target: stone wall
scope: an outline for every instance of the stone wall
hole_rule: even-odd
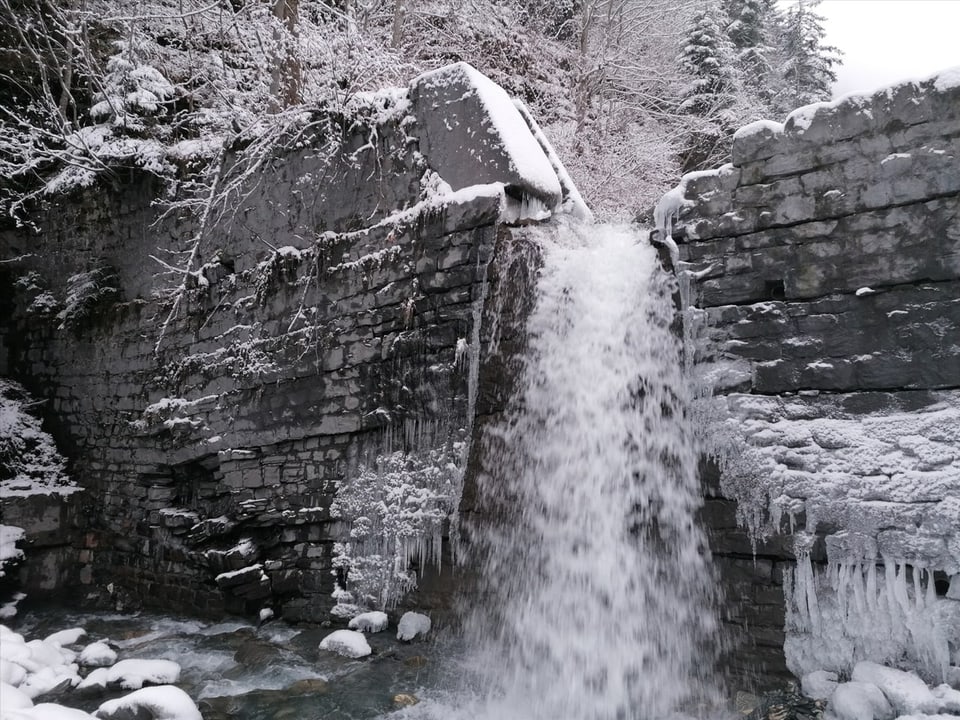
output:
[[[658,206],[659,229],[679,242],[679,260],[692,283],[689,319],[700,327],[699,361],[719,397],[710,411],[714,459],[708,466],[706,514],[728,595],[727,613],[737,641],[729,662],[735,674],[784,671],[785,607],[788,664],[795,673],[821,668],[843,671],[845,663],[867,654],[880,661],[922,663],[908,647],[901,658],[880,635],[887,634],[912,645],[907,619],[939,611],[953,619],[957,610],[944,600],[950,577],[960,571],[960,463],[960,174],[960,82],[950,73],[919,83],[906,83],[869,96],[853,96],[796,110],[783,124],[761,121],[736,133],[730,164],[716,171],[690,174]],[[871,567],[890,573],[878,583],[911,597],[912,609],[882,606],[866,625],[848,609],[830,616],[826,607],[845,607],[837,577],[851,578],[850,587],[869,588]],[[934,628],[956,654],[958,626],[952,619]],[[831,659],[823,656],[826,645],[841,649]],[[784,598],[783,577],[792,582]],[[823,604],[815,608],[804,593]]]
[[[13,298],[13,310],[2,324],[8,370],[48,403],[49,426],[72,461],[71,470],[96,509],[82,530],[83,573],[77,578],[90,594],[103,595],[109,582],[116,605],[147,605],[198,613],[252,613],[270,604],[289,620],[326,621],[334,604],[335,582],[353,594],[397,586],[423,567],[456,510],[477,399],[477,379],[490,337],[480,329],[500,302],[488,292],[487,269],[495,248],[509,247],[513,235],[504,222],[546,217],[572,201],[559,162],[537,139],[535,126],[511,137],[521,153],[497,133],[506,112],[525,130],[527,123],[502,90],[467,66],[459,65],[414,80],[413,88],[364,97],[350,115],[316,115],[254,166],[237,139],[233,168],[254,169],[212,216],[160,212],[157,182],[135,173],[63,201],[50,201],[36,235],[10,228],[0,238],[4,256],[22,258],[5,266],[1,295]],[[375,578],[383,568],[369,563],[385,547],[414,561],[399,577]],[[156,258],[172,265],[196,248],[197,260],[172,281]],[[460,164],[449,180],[436,173],[460,156]],[[425,602],[438,593],[434,580],[425,583]],[[389,506],[392,516],[375,516],[379,506]]]

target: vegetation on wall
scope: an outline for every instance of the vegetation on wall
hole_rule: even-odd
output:
[[[731,130],[743,123],[828,96],[835,54],[825,46],[815,0],[797,0],[785,8],[771,0],[337,0],[0,0],[0,91],[7,100],[0,108],[0,196],[4,213],[23,222],[43,198],[112,179],[120,168],[134,167],[168,179],[179,197],[201,197],[217,180],[227,148],[251,147],[249,154],[276,149],[270,138],[287,137],[309,110],[342,111],[359,91],[404,84],[419,72],[460,60],[470,62],[530,106],[599,216],[632,215],[649,206],[682,169],[692,169],[723,162]],[[202,216],[204,201],[194,205]]]

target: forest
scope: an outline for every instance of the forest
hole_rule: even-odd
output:
[[[241,147],[252,167],[311,113],[350,115],[370,92],[405,83],[420,73],[455,61],[467,61],[529,105],[600,219],[647,219],[651,205],[684,172],[726,163],[731,135],[739,126],[760,118],[778,119],[797,106],[829,98],[839,51],[825,45],[823,23],[812,0],[410,0],[0,0],[0,201],[6,221],[27,222],[32,211],[53,195],[112,181],[118,169],[135,167],[165,179],[170,196],[196,210],[211,193],[228,149]]]

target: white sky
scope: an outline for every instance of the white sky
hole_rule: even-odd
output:
[[[816,10],[825,17],[826,43],[844,50],[843,65],[837,72],[838,80],[834,87],[834,96],[854,91],[868,91],[905,79],[926,77],[946,68],[960,65],[960,0],[824,0]]]

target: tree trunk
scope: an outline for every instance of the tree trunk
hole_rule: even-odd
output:
[[[298,20],[299,0],[275,0],[272,10],[274,17],[279,21],[274,30],[275,56],[271,86],[272,104],[271,110],[277,112],[298,103],[300,99],[301,77],[301,66],[297,54]]]

